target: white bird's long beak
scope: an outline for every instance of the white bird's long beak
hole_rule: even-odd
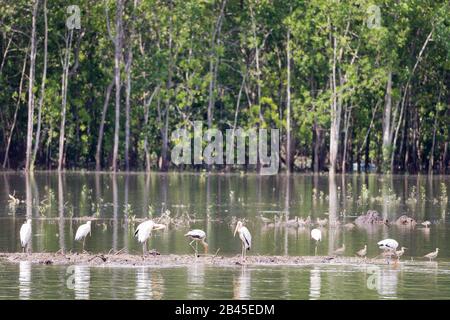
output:
[[[236,234],[238,230],[238,226],[236,226],[233,237],[235,237]]]
[[[165,229],[166,227],[166,225],[162,224],[154,224],[153,230],[158,230]]]

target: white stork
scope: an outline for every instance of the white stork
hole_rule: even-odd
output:
[[[143,244],[143,256],[145,256],[145,251],[148,239],[150,238],[152,231],[153,230],[157,230],[164,229],[166,226],[162,224],[158,224],[156,223],[152,220],[147,220],[138,225],[138,226],[134,234],[137,237],[139,242]]]
[[[87,221],[86,223],[79,226],[76,232],[75,239],[77,241],[83,240],[83,252],[85,252],[84,247],[85,249],[85,240],[88,234],[91,235],[91,221]]]
[[[31,223],[32,221],[31,219],[27,219],[27,221],[21,226],[20,233],[20,239],[23,252],[25,252],[25,248],[27,248],[27,252],[29,249],[29,244],[31,239],[32,231],[32,227]]]
[[[379,247],[379,248],[384,250],[384,255],[388,257],[392,256],[396,254],[396,250],[399,245],[399,244],[396,240],[392,239],[385,239],[381,241],[380,241],[377,243]],[[386,261],[389,263],[389,260]]]
[[[395,251],[399,245],[397,241],[393,239],[387,239],[380,241],[377,243],[380,249],[382,249],[386,251],[390,250],[391,251]]]
[[[208,252],[208,245],[205,241],[206,237],[206,233],[202,230],[198,229],[195,229],[190,231],[183,236],[188,237],[192,240],[189,244],[194,250],[196,258],[198,255],[198,242],[199,242],[203,245],[205,254]],[[195,247],[191,244],[196,241],[196,245]]]
[[[316,228],[311,230],[311,236],[316,242],[315,251],[315,255],[317,255],[317,250],[318,242],[321,241],[322,237],[322,234],[320,229],[319,229]]]
[[[238,231],[242,244],[242,251],[241,256],[243,261],[245,260],[246,252],[246,250],[250,250],[251,246],[251,235],[248,229],[244,226],[243,225],[241,221],[238,221],[234,232],[234,238],[236,234]]]

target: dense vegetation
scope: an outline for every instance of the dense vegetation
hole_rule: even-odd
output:
[[[222,130],[233,128],[280,128],[282,138],[281,159],[284,169],[319,171],[351,171],[355,162],[359,169],[374,164],[382,172],[450,172],[450,97],[449,93],[450,45],[450,6],[447,0],[314,0],[80,0],[70,3],[80,7],[80,28],[76,29],[76,11],[63,0],[0,0],[0,167],[16,169],[69,169],[74,168],[124,170],[170,169],[171,131],[177,128],[192,126],[193,121],[202,120],[205,126]],[[376,25],[376,8],[370,5],[378,5],[381,15],[380,25]]]

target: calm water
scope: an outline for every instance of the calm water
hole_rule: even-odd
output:
[[[73,241],[75,231],[81,223],[71,217],[93,216],[99,219],[93,222],[92,236],[86,240],[86,249],[92,252],[124,251],[138,254],[142,248],[133,237],[133,217],[146,218],[151,211],[154,218],[167,210],[173,218],[188,214],[197,221],[189,226],[173,227],[153,235],[150,246],[163,254],[172,253],[191,253],[190,248],[183,234],[190,228],[200,228],[206,231],[211,253],[220,248],[220,254],[231,256],[240,253],[240,244],[229,225],[232,217],[246,218],[248,227],[253,235],[252,255],[314,255],[314,245],[309,236],[310,228],[265,227],[257,217],[261,214],[269,219],[275,216],[326,218],[344,223],[352,221],[363,212],[373,208],[391,221],[405,213],[419,221],[428,220],[432,222],[431,229],[378,226],[351,229],[325,227],[318,254],[330,254],[344,243],[347,255],[352,256],[367,243],[369,258],[380,254],[375,242],[387,237],[397,239],[401,245],[408,248],[402,260],[425,261],[420,257],[439,246],[440,252],[436,263],[406,263],[397,267],[381,266],[376,271],[376,285],[371,287],[367,282],[375,271],[365,266],[338,266],[333,264],[302,267],[245,267],[221,268],[198,266],[170,268],[88,268],[84,266],[66,267],[31,265],[24,263],[18,265],[0,264],[0,298],[5,299],[231,299],[278,299],[385,299],[450,298],[450,238],[449,215],[450,177],[354,175],[338,176],[332,180],[328,176],[294,175],[288,179],[283,175],[263,177],[252,175],[162,174],[137,174],[123,175],[68,173],[64,175],[37,173],[32,178],[22,174],[0,173],[0,252],[20,251],[19,228],[27,216],[33,218],[32,251],[80,250],[80,244]],[[17,206],[9,206],[7,194],[13,194],[22,201]]]

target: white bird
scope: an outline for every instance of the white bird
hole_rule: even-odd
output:
[[[429,228],[429,227],[431,224],[431,222],[427,220],[427,221],[422,222],[421,224],[424,226],[426,227],[424,228]]]
[[[248,229],[244,226],[243,225],[241,221],[238,221],[234,232],[234,238],[237,232],[238,232],[240,238],[242,242],[242,252],[241,257],[242,255],[242,260],[245,260],[246,252],[246,250],[250,250],[251,246],[251,235]]]
[[[21,226],[20,233],[20,239],[23,252],[25,252],[25,247],[27,247],[27,251],[28,251],[31,238],[32,230],[31,219],[29,219]]]
[[[315,251],[315,255],[317,255],[317,250],[318,242],[321,241],[322,237],[322,234],[320,229],[319,229],[316,228],[311,230],[311,236],[316,242]]]
[[[359,250],[357,253],[357,255],[361,257],[365,257],[367,253],[367,245],[365,245],[363,249]]]
[[[198,242],[199,242],[203,245],[205,253],[206,254],[208,250],[208,245],[205,241],[206,237],[206,233],[202,230],[198,229],[195,229],[190,231],[183,236],[188,237],[193,240],[188,244],[194,249],[195,255],[197,258],[198,254]],[[196,244],[195,249],[192,244],[195,240]]]
[[[430,261],[431,261],[437,257],[439,250],[439,248],[436,248],[436,251],[430,253],[424,256],[424,258],[428,258],[429,260]]]
[[[388,250],[393,251],[395,251],[399,245],[397,241],[393,239],[387,239],[380,241],[377,243],[380,249],[382,249],[386,251]]]
[[[85,245],[85,240],[88,234],[91,235],[91,221],[87,221],[86,223],[79,226],[76,232],[75,239],[77,241],[83,240],[83,253],[85,250],[84,251]]]
[[[379,248],[384,250],[384,254],[383,255],[390,258],[392,256],[396,254],[396,250],[399,245],[397,241],[393,239],[385,239],[381,241],[380,241],[377,243],[379,247]],[[387,260],[388,265],[389,264],[389,260]]]
[[[148,239],[150,238],[152,230],[157,230],[166,228],[165,227],[165,225],[161,224],[157,224],[152,220],[147,220],[138,225],[138,226],[134,234],[138,239],[139,242],[143,244],[143,256],[145,256],[145,251]]]

